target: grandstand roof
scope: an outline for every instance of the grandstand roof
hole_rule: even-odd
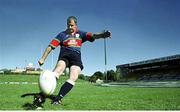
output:
[[[176,54],[178,55],[174,55],[165,57],[158,58],[147,60],[137,62],[126,64],[116,66],[118,67],[119,66],[123,67],[128,66],[130,67],[142,65],[155,63],[160,62],[168,61],[180,59],[180,54]]]

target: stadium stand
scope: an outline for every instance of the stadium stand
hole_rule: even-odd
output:
[[[172,55],[174,56],[170,56],[158,58],[148,60],[137,62],[127,64],[117,65],[116,67],[117,71],[122,77],[123,78],[127,80],[132,79],[139,81],[173,81],[180,80],[180,55]]]

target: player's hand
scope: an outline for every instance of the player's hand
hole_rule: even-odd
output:
[[[38,62],[41,67],[44,63],[44,60],[42,59],[41,58]]]
[[[108,30],[104,30],[103,35],[104,38],[111,38],[111,32]]]

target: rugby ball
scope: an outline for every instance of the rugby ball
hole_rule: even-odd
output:
[[[54,92],[56,87],[56,83],[57,84],[55,75],[53,74],[54,73],[48,70],[43,71],[40,75],[39,80],[39,87],[41,91],[42,92],[46,95],[52,95]]]

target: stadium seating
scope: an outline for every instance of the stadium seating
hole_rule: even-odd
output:
[[[180,54],[176,55],[174,55],[170,56],[157,58],[148,60],[145,60],[137,62],[130,63],[119,65],[116,66],[118,72],[122,77],[123,78],[128,79],[133,77],[135,80],[140,81],[175,81],[180,80]]]
[[[147,74],[149,75],[145,74],[141,74],[140,77],[137,78],[136,81],[175,81],[180,80],[180,73],[162,73],[160,74],[151,74],[153,75]]]

